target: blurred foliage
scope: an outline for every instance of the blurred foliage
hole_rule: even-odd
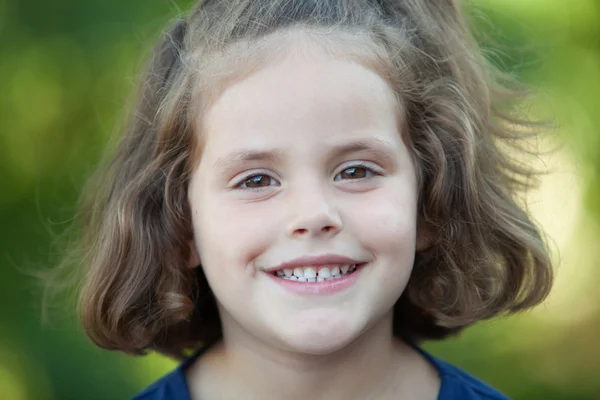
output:
[[[0,102],[0,302],[0,399],[115,399],[128,397],[173,367],[174,363],[154,355],[143,358],[135,358],[94,348],[84,337],[71,310],[54,310],[61,318],[53,318],[51,326],[40,323],[40,287],[22,271],[29,267],[56,264],[63,246],[53,240],[69,226],[78,193],[116,131],[143,56],[158,35],[166,21],[191,5],[192,1],[57,0],[50,2],[31,0],[0,0],[0,75],[3,87]],[[600,345],[600,296],[595,289],[600,279],[594,260],[599,259],[600,183],[600,28],[600,4],[593,0],[470,0],[469,8],[477,35],[491,60],[505,71],[510,71],[545,94],[534,108],[541,115],[552,116],[561,127],[553,139],[558,141],[560,150],[541,164],[554,170],[544,180],[532,207],[562,254],[556,290],[547,303],[533,313],[480,324],[455,340],[429,344],[426,348],[477,375],[516,399],[597,399],[600,395]]]

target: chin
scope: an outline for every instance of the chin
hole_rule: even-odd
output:
[[[318,355],[324,355],[333,353],[345,347],[359,336],[361,330],[348,321],[340,318],[325,318],[316,316],[312,316],[307,318],[302,318],[287,326],[285,332],[280,332],[279,336],[284,345],[296,352],[300,353]]]

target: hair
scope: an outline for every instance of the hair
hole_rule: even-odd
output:
[[[521,116],[519,105],[527,94],[514,86],[486,60],[469,30],[462,6],[455,0],[206,0],[170,25],[153,51],[142,78],[136,104],[111,161],[96,176],[82,198],[81,232],[74,245],[75,262],[64,262],[59,268],[80,268],[84,276],[78,294],[80,315],[87,335],[100,347],[138,355],[153,350],[180,357],[189,349],[222,336],[215,299],[201,269],[188,267],[193,236],[187,187],[201,151],[202,114],[230,78],[234,80],[242,68],[256,68],[277,53],[294,31],[323,47],[339,49],[371,63],[396,93],[403,124],[401,132],[415,162],[419,189],[418,226],[428,234],[429,247],[416,252],[412,276],[394,307],[394,334],[412,342],[445,338],[480,320],[524,310],[543,301],[551,289],[553,273],[548,250],[541,232],[516,197],[530,185],[534,172],[514,158],[515,151],[536,125]],[[284,43],[275,53],[272,43]]]

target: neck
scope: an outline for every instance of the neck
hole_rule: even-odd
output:
[[[218,392],[222,396],[224,390],[231,391],[231,398],[249,398],[248,393],[252,394],[251,398],[322,399],[334,399],[395,398],[404,393],[400,398],[435,398],[435,396],[414,396],[420,389],[414,386],[423,381],[423,377],[430,378],[432,368],[412,348],[392,336],[391,314],[347,346],[333,353],[325,355],[315,355],[292,353],[274,348],[268,344],[246,334],[231,333],[209,351],[200,363],[188,371],[188,380],[194,398],[212,398]],[[429,375],[421,373],[428,369]]]

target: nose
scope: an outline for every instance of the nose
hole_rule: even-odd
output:
[[[317,185],[311,185],[310,189],[304,186],[304,190],[298,190],[289,193],[289,216],[287,230],[289,235],[296,238],[309,237],[321,237],[334,236],[342,230],[342,223],[340,214],[333,196]]]

